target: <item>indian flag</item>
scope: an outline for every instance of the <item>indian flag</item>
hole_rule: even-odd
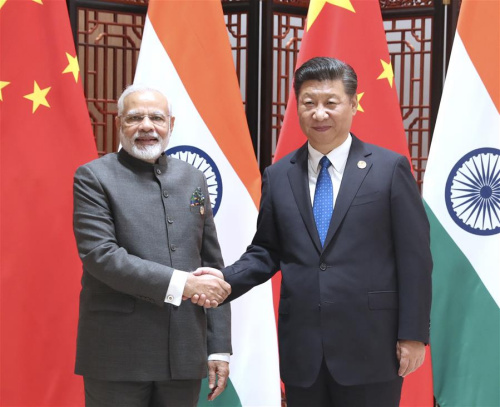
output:
[[[440,406],[462,406],[491,407],[500,405],[500,91],[500,0],[463,0],[425,177],[424,196],[431,225],[431,242],[434,262],[433,283],[433,303],[431,315],[431,345],[435,396]]]
[[[136,74],[134,82],[153,85],[163,90],[172,104],[176,125],[166,153],[190,163],[206,174],[219,238],[225,263],[229,265],[238,259],[252,240],[255,230],[260,194],[260,175],[251,143],[220,1],[182,1],[150,0]],[[272,300],[272,290],[270,282],[253,289],[250,293],[232,303],[232,324],[233,354],[230,365],[230,382],[225,392],[209,405],[214,406],[280,406],[281,400],[276,331]],[[199,405],[207,404],[208,384],[203,382]]]

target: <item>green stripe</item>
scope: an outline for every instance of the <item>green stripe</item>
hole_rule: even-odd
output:
[[[207,401],[207,396],[210,392],[208,384],[208,379],[206,378],[202,380],[199,400],[198,407],[242,407],[240,400],[236,391],[230,379],[228,381],[227,386],[223,393],[216,398],[215,400],[211,401]]]
[[[427,204],[426,209],[431,226],[431,246],[434,264],[433,279],[433,294],[431,316],[431,346],[434,382],[434,392],[440,407],[500,407],[500,312],[499,308],[482,282],[471,264],[440,223]],[[500,264],[492,265],[496,271],[500,272]]]

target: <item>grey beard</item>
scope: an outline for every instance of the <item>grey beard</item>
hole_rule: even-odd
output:
[[[140,148],[135,144],[131,144],[131,151],[126,151],[130,154],[136,158],[146,161],[154,161],[161,155],[164,150],[163,149],[162,143],[158,143],[158,144],[146,146]]]
[[[122,146],[127,153],[134,157],[144,161],[152,162],[156,161],[165,150],[166,150],[170,136],[170,125],[167,137],[162,140],[155,130],[148,134],[155,136],[160,142],[154,145],[139,147],[135,144],[135,140],[140,136],[140,132],[136,132],[132,138],[132,140],[125,138],[121,129],[120,130],[120,138]]]

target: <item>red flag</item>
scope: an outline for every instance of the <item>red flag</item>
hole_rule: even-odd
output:
[[[97,155],[83,92],[65,0],[0,0],[0,58],[1,202],[0,217],[1,239],[0,248],[1,262],[0,277],[1,287],[0,310],[0,406],[83,406],[82,379],[73,374],[74,365],[81,269],[72,230],[72,185],[75,168]]]
[[[298,57],[297,68],[313,57],[324,56],[337,58],[351,65],[358,75],[358,111],[353,121],[352,132],[364,141],[382,146],[409,157],[409,153],[393,76],[393,71],[386,40],[380,8],[378,0],[311,0],[304,34]],[[428,351],[424,365],[416,372],[407,377],[404,381],[401,406],[423,407],[433,405],[433,395],[430,356]],[[298,123],[296,97],[291,91],[275,155],[275,162],[307,141]],[[279,281],[273,280],[275,306],[279,300]]]

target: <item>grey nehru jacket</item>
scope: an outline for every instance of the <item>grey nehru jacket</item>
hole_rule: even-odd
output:
[[[185,162],[162,155],[154,165],[132,157],[122,149],[119,153],[109,154],[80,167],[75,174],[74,189],[74,231],[83,268],[75,373],[103,380],[132,380],[198,379],[206,376],[207,355],[214,353],[231,353],[229,304],[207,310],[185,301],[178,307],[165,303],[165,297],[174,268],[190,272],[203,265],[221,269],[223,262],[216,234],[206,181],[201,172]],[[205,199],[202,205],[191,205],[192,197],[198,187]]]

